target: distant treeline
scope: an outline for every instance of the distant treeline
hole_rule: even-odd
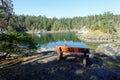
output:
[[[32,31],[45,30],[49,31],[54,30],[54,31],[59,30],[69,30],[76,29],[78,30],[82,28],[83,27],[85,27],[92,30],[101,30],[103,32],[110,32],[108,33],[116,32],[120,27],[120,15],[114,15],[113,13],[109,12],[105,12],[104,14],[94,15],[83,17],[66,18],[60,18],[60,19],[53,17],[55,18],[48,18],[45,16],[38,16],[22,15],[16,15],[14,19],[12,18],[10,19],[9,24],[8,30],[13,31],[13,30],[24,31]]]

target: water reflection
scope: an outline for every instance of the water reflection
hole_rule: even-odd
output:
[[[48,35],[48,33],[40,35],[40,38],[39,35],[35,34],[33,34],[31,35],[36,42],[39,43],[37,46],[42,49],[44,48],[47,49],[55,49],[55,46],[63,46],[64,45],[74,47],[81,47],[86,48],[87,46],[79,40],[77,36],[76,37],[75,33],[69,32],[70,33],[66,32],[68,33],[49,33]]]
[[[41,45],[51,42],[64,41],[72,41],[77,42],[75,41],[79,42],[80,41],[75,34],[76,33],[68,32],[66,33],[45,33],[47,34],[43,33],[44,34],[40,35],[40,38],[38,34],[31,34],[31,36],[35,41]]]

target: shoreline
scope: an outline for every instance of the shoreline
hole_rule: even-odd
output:
[[[86,42],[95,43],[106,43],[119,42],[120,39],[112,38],[102,38],[90,37],[85,36],[82,34],[80,34],[76,33],[77,37],[81,40]]]
[[[53,31],[49,31],[41,30],[43,34],[44,33],[57,33],[70,32],[77,32],[79,30],[65,30]],[[25,33],[37,33],[39,31],[28,31]]]

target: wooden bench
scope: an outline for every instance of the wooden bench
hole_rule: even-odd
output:
[[[56,51],[58,56],[57,60],[59,60],[59,61],[63,59],[63,55],[72,56],[82,56],[83,58],[83,65],[86,66],[87,65],[87,61],[86,60],[88,56],[87,52],[88,54],[89,52],[89,48],[78,48],[74,47],[62,46],[56,46]]]

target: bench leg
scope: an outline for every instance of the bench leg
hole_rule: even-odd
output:
[[[61,48],[59,48],[58,56],[57,60],[60,61],[63,59],[63,54]]]
[[[61,52],[60,56],[59,54],[57,60],[60,61],[63,59],[63,54]]]
[[[87,63],[87,58],[85,56],[83,59],[83,66],[86,67]]]
[[[87,65],[87,56],[86,51],[83,56],[83,66],[86,67]]]
[[[83,59],[83,64],[85,68],[89,63],[89,55],[84,54]]]

